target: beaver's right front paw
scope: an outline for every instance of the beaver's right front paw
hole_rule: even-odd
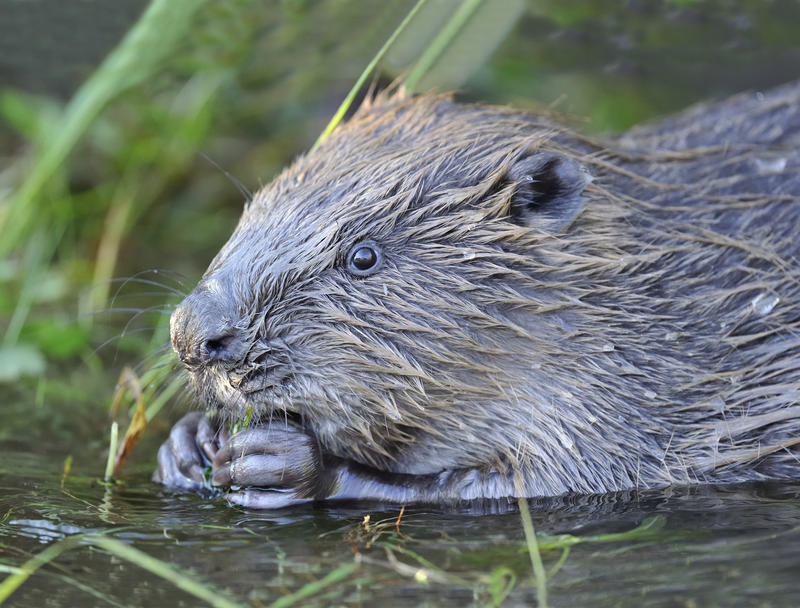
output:
[[[328,495],[325,479],[329,476],[321,471],[319,451],[315,439],[302,430],[292,426],[272,423],[268,425],[250,427],[236,433],[220,448],[212,460],[213,466],[212,483],[231,488],[226,498],[229,502],[250,508],[271,509],[310,502]]]
[[[174,489],[198,491],[211,489],[208,479],[212,459],[216,456],[221,444],[228,440],[228,432],[221,428],[216,418],[210,418],[202,412],[192,412],[180,419],[171,430],[169,438],[160,448],[158,454],[158,467],[152,477],[153,481]]]

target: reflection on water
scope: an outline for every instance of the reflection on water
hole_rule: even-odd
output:
[[[398,508],[369,505],[326,505],[275,512],[246,511],[189,495],[169,495],[147,480],[147,471],[138,471],[126,487],[108,488],[77,471],[60,489],[61,472],[53,469],[53,458],[9,449],[11,444],[0,444],[0,514],[6,514],[0,528],[0,564],[17,566],[55,540],[79,533],[103,532],[195,575],[243,601],[268,604],[349,563],[360,562],[354,573],[322,589],[316,597],[322,604],[415,606],[422,605],[484,606],[492,601],[490,574],[500,566],[508,567],[504,580],[514,586],[504,605],[535,604],[535,590],[519,517],[513,505],[493,505],[494,514],[476,514],[474,509],[439,509],[423,507],[407,508],[397,526]],[[546,569],[554,566],[569,545],[565,561],[548,583],[551,606],[677,606],[792,606],[800,597],[800,484],[771,483],[722,488],[705,487],[531,501],[532,517],[540,537]],[[95,548],[80,547],[66,552],[13,593],[11,606],[44,606],[102,605],[109,600],[126,606],[197,605],[198,601],[166,581]],[[652,528],[629,539],[608,539],[606,535],[631,531],[644,522]]]

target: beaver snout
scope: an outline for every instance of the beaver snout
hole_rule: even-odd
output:
[[[222,290],[213,282],[203,282],[181,302],[170,317],[170,331],[172,347],[182,362],[192,369],[208,366],[214,364],[236,363],[245,355],[246,347],[242,330],[236,326],[235,316],[226,307]]]

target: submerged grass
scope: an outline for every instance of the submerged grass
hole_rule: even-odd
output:
[[[96,534],[86,534],[74,536],[55,542],[18,567],[5,569],[10,575],[0,583],[0,605],[4,604],[13,593],[34,574],[66,552],[84,547],[96,547],[116,557],[151,573],[190,595],[217,608],[240,608],[251,605],[245,600],[235,598],[164,561],[157,559],[130,545],[104,535]],[[269,608],[288,608],[319,594],[328,587],[348,578],[358,570],[358,564],[354,562],[337,567],[319,580],[308,583],[291,593],[280,598],[269,604]],[[87,585],[68,577],[63,577],[80,589],[111,604],[118,605],[115,601]]]
[[[503,565],[494,567],[488,572],[452,572],[438,566],[407,545],[414,545],[413,539],[397,534],[392,523],[372,525],[366,530],[363,522],[355,525],[362,540],[367,540],[373,549],[384,549],[386,561],[370,555],[368,547],[356,552],[354,560],[340,565],[317,580],[311,581],[265,605],[271,608],[287,608],[310,601],[320,601],[323,593],[345,587],[379,584],[378,579],[363,570],[360,564],[369,564],[389,570],[422,586],[438,584],[472,589],[477,597],[486,597],[490,606],[500,606],[521,582],[526,581],[513,568]],[[249,606],[249,601],[218,589],[193,574],[189,574],[174,565],[153,557],[131,545],[104,534],[76,534],[53,543],[18,567],[1,568],[10,575],[0,583],[0,605],[4,604],[18,588],[43,568],[67,552],[87,547],[94,547],[153,574],[169,584],[212,606],[226,608]],[[547,595],[543,596],[540,588],[563,564],[570,547],[578,544],[627,543],[629,548],[649,543],[667,543],[686,534],[679,531],[664,531],[665,520],[662,516],[650,518],[628,532],[580,537],[571,535],[527,537],[525,544],[519,546],[519,551],[530,551],[532,542],[545,552],[562,552],[549,574],[541,579],[543,568],[534,575],[539,608],[547,606]],[[59,575],[66,582],[113,605],[116,601],[89,585],[68,576]],[[395,553],[407,558],[417,565],[409,565],[398,560]],[[352,543],[354,536],[346,531],[341,540]]]
[[[536,584],[538,605],[541,608],[547,608],[548,604],[547,579],[547,575],[545,572],[538,542],[532,521],[527,501],[523,496],[518,499],[522,524],[525,535],[526,543],[526,548],[529,555]]]
[[[526,542],[513,550],[528,554],[531,566],[530,576],[526,576],[519,568],[520,564],[509,559],[506,564],[495,567],[487,572],[449,572],[408,547],[409,540],[393,535],[385,540],[376,540],[383,534],[391,534],[390,526],[378,524],[362,535],[362,539],[383,547],[390,553],[386,566],[403,576],[412,577],[418,582],[458,585],[467,588],[488,592],[493,606],[499,606],[521,581],[529,583],[536,589],[537,607],[544,608],[548,607],[548,584],[556,575],[567,561],[572,547],[581,544],[621,544],[619,551],[625,551],[651,544],[664,544],[691,539],[696,540],[702,536],[697,533],[678,530],[666,530],[666,519],[662,514],[646,518],[637,527],[625,532],[583,536],[565,534],[556,536],[535,533],[527,500],[519,500],[521,518]],[[391,555],[395,552],[409,558],[419,566],[411,567],[399,562]],[[542,554],[560,553],[546,571]]]
[[[184,573],[174,566],[150,556],[134,547],[103,535],[75,535],[52,544],[23,564],[18,571],[6,578],[0,585],[0,606],[32,575],[65,552],[79,547],[92,546],[102,549],[108,553],[148,571],[198,599],[202,600],[217,608],[240,608],[247,605],[230,598],[221,592],[189,575]]]

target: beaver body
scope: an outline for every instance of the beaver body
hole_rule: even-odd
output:
[[[174,488],[201,488],[203,466],[212,464],[214,483],[237,488],[228,498],[240,504],[264,508],[334,497],[420,502],[604,492],[669,485],[800,477],[800,237],[800,83],[762,94],[745,94],[603,141],[582,137],[543,118],[508,109],[454,104],[446,97],[381,97],[365,105],[318,148],[298,160],[248,203],[234,234],[172,317],[171,340],[211,417],[195,412],[179,422],[160,452],[156,480]],[[220,419],[251,420],[250,426],[231,437],[218,431]]]

